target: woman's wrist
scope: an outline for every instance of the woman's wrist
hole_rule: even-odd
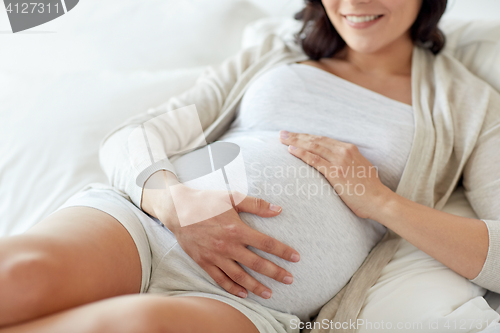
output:
[[[373,208],[371,213],[369,217],[372,220],[376,221],[385,226],[390,228],[392,227],[388,225],[391,221],[401,205],[403,197],[400,196],[388,188],[384,186],[384,190],[375,197]]]
[[[177,216],[171,195],[170,186],[180,184],[175,175],[169,171],[161,170],[151,175],[145,183],[142,196],[141,209],[145,212],[161,221],[168,228],[173,232],[176,226]]]

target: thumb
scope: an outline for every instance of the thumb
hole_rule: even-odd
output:
[[[236,205],[237,212],[244,212],[251,213],[257,215],[261,217],[271,217],[279,215],[283,209],[281,207],[270,203],[262,199],[250,196],[246,196],[240,203]]]

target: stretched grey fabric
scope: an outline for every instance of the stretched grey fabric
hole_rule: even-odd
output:
[[[415,120],[414,143],[403,175],[396,191],[399,195],[429,207],[442,208],[462,175],[467,197],[476,213],[487,224],[489,235],[489,250],[487,258],[479,275],[471,281],[489,290],[500,292],[500,167],[500,155],[498,149],[500,142],[500,96],[488,85],[471,74],[463,65],[447,54],[434,55],[416,46],[413,53],[412,78],[413,105]],[[275,35],[269,35],[261,45],[244,50],[217,67],[210,67],[191,89],[180,95],[170,99],[163,105],[131,119],[108,135],[102,142],[100,153],[101,164],[111,183],[140,208],[142,188],[136,184],[137,177],[143,170],[140,165],[147,152],[132,157],[126,148],[129,135],[139,124],[153,120],[154,124],[149,129],[148,135],[158,140],[160,151],[156,152],[159,158],[172,156],[200,138],[191,135],[183,119],[167,116],[154,123],[156,116],[189,105],[196,104],[203,130],[208,142],[215,141],[224,134],[234,117],[238,103],[248,87],[250,82],[274,66],[306,60],[307,56],[296,46],[288,45]],[[374,265],[363,265],[348,284],[349,288],[344,295],[339,294],[324,306],[330,309],[330,318],[334,317],[337,302],[354,321],[371,282],[379,276],[382,269],[397,249],[397,242],[387,243],[389,237],[379,242],[373,250],[374,254],[367,258]],[[166,170],[175,171],[171,164],[162,166]],[[378,250],[387,247],[387,251]]]
[[[252,228],[291,246],[301,254],[300,263],[291,263],[257,249],[250,249],[262,257],[283,267],[294,276],[294,283],[290,285],[283,284],[244,267],[247,272],[272,290],[274,295],[268,301],[250,293],[247,298],[272,309],[294,314],[303,321],[309,321],[349,280],[363,262],[372,248],[384,235],[387,229],[373,220],[359,218],[348,208],[328,181],[316,170],[291,154],[278,138],[280,129],[332,137],[337,140],[356,144],[360,151],[377,169],[366,170],[366,178],[379,176],[381,181],[392,190],[396,190],[412,146],[414,128],[412,107],[351,83],[320,69],[302,64],[279,65],[259,77],[247,90],[238,109],[236,118],[226,133],[219,138],[220,142],[236,144],[241,148],[249,195],[260,198],[283,207],[281,214],[271,219],[262,218],[254,214],[240,213],[241,219]],[[179,171],[183,157],[190,158],[190,152],[172,163]],[[350,173],[355,169],[339,171]]]
[[[500,144],[500,96],[496,91],[472,75],[455,59],[441,55],[436,57],[421,49],[416,48],[413,57],[412,80],[413,106],[415,114],[416,128],[422,128],[422,132],[416,130],[414,145],[405,172],[396,192],[406,198],[440,210],[446,202],[463,172],[466,195],[480,218],[500,218],[500,158],[494,152]],[[333,318],[334,322],[348,322],[358,317],[367,289],[377,281],[373,277],[378,276],[385,265],[397,250],[401,238],[389,229],[388,233],[377,246],[352,278],[343,295],[336,295],[341,299],[339,307],[336,300],[332,300],[331,308],[323,313],[324,318]],[[498,221],[483,220],[489,229],[490,247],[485,267],[490,263],[492,271],[487,272],[484,268],[473,281],[486,288],[495,291],[500,290],[500,278],[492,272],[500,272],[500,251],[491,248],[500,235]],[[356,332],[352,326],[333,331],[338,332]],[[329,332],[331,330],[313,329],[311,333]],[[462,133],[468,133],[463,137],[457,137]],[[493,196],[487,199],[486,192]],[[494,173],[488,176],[482,172]],[[315,321],[320,321],[323,317],[318,317]],[[454,186],[443,186],[446,183]]]
[[[325,329],[321,324],[325,318],[328,322],[341,323],[355,323],[365,299],[366,292],[378,280],[381,271],[390,260],[397,250],[400,242],[401,238],[391,230],[389,228],[384,237],[380,242],[370,253],[362,265],[353,276],[348,284],[331,300],[324,306],[314,321],[319,328],[311,329],[304,329],[303,333],[349,332],[357,331],[351,325],[342,326],[338,329],[333,328]],[[361,275],[368,274],[364,276]]]

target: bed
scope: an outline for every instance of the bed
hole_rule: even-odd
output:
[[[108,182],[99,166],[98,153],[99,142],[108,131],[133,115],[160,104],[170,97],[190,87],[206,66],[219,63],[243,47],[255,45],[270,31],[290,40],[298,24],[289,18],[301,5],[302,0],[214,0],[210,1],[196,0],[156,0],[145,3],[131,0],[113,1],[84,0],[65,15],[44,25],[16,34],[11,34],[6,13],[0,8],[0,37],[2,48],[0,55],[0,211],[0,237],[20,234],[48,215],[73,194],[90,182]],[[472,13],[462,0],[456,2],[441,24],[449,39],[445,52],[451,52],[472,71],[500,91],[500,7],[498,2],[484,0],[491,8],[482,8]],[[464,196],[461,187],[457,189],[444,210],[459,215],[474,217],[474,213]],[[500,320],[500,295],[489,292],[484,295],[488,308],[483,308],[494,322]],[[500,328],[491,326],[485,333]],[[490,19],[463,20],[470,17]],[[459,309],[455,304],[451,311]]]

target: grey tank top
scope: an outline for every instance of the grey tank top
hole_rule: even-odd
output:
[[[248,194],[281,206],[283,210],[279,216],[272,218],[263,218],[247,213],[240,213],[241,219],[251,227],[295,248],[301,255],[300,263],[291,263],[251,247],[251,250],[283,267],[293,274],[294,282],[290,285],[285,285],[243,267],[246,271],[273,290],[271,299],[266,300],[250,293],[248,298],[273,309],[297,315],[301,320],[308,320],[345,285],[386,231],[385,227],[375,221],[358,218],[343,202],[325,178],[317,171],[289,153],[287,147],[279,142],[279,130],[285,130],[320,135],[355,144],[363,155],[377,168],[381,181],[391,189],[395,190],[401,177],[413,142],[414,124],[412,107],[359,86],[320,69],[305,64],[287,64],[273,68],[256,79],[246,92],[239,106],[236,118],[228,131],[220,140],[239,145],[245,165],[248,184]]]

